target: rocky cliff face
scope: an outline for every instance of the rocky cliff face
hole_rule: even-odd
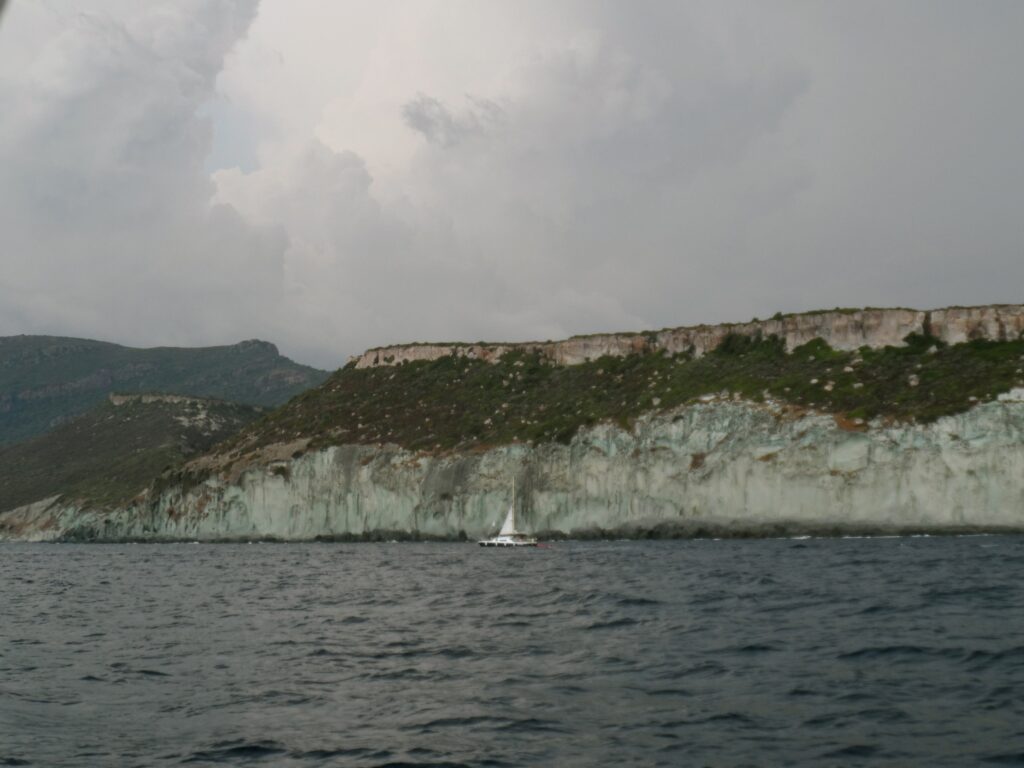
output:
[[[507,344],[424,344],[402,345],[372,349],[353,359],[357,369],[410,361],[433,360],[450,355],[492,361],[511,351],[538,352],[555,364],[572,365],[607,355],[619,357],[636,352],[664,350],[672,354],[691,350],[698,357],[715,348],[730,334],[776,336],[785,340],[788,351],[815,339],[822,339],[835,349],[852,350],[862,347],[900,346],[908,334],[929,334],[951,344],[976,339],[1003,341],[1020,339],[1024,333],[1024,305],[996,305],[980,307],[950,308],[926,311],[907,309],[870,309],[851,311],[830,311],[785,316],[774,319],[736,324],[707,325],[669,329],[641,334],[608,334],[574,337],[562,341]]]
[[[959,307],[936,310],[929,313],[926,319],[926,330],[932,335],[949,344],[954,344],[977,339],[1004,341],[1024,338],[1024,306],[1018,305],[1001,306]]]
[[[581,431],[569,445],[509,445],[481,451],[433,455],[384,446],[355,445],[335,447],[254,467],[235,479],[218,475],[193,488],[177,486],[109,513],[44,501],[0,516],[0,538],[291,539],[370,534],[390,535],[480,536],[494,531],[507,506],[514,475],[522,492],[519,519],[528,531],[616,531],[629,534],[650,530],[748,534],[987,530],[1024,530],[1024,390],[1016,390],[995,401],[927,425],[874,425],[866,431],[851,431],[840,419],[777,405],[714,399],[643,418],[629,431],[606,423]]]

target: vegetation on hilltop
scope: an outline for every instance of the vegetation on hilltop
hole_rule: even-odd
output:
[[[842,414],[854,420],[881,417],[911,421],[927,421],[964,410],[1014,386],[1024,386],[1024,341],[1002,342],[975,341],[950,347],[930,337],[908,336],[907,346],[840,352],[817,339],[787,354],[781,339],[731,335],[714,351],[700,358],[656,352],[605,358],[577,365],[556,367],[535,354],[509,353],[495,364],[451,356],[432,361],[410,362],[398,366],[356,369],[352,364],[334,374],[319,388],[306,392],[227,442],[220,452],[239,454],[266,444],[310,438],[312,447],[346,443],[395,443],[411,449],[438,450],[527,441],[569,441],[579,428],[607,420],[626,425],[645,412],[671,408],[703,395],[724,392],[759,401],[767,396],[796,405]]]
[[[165,469],[206,450],[257,418],[261,411],[257,408],[212,400],[160,401],[146,403],[139,400],[115,406],[108,402],[40,437],[12,446],[0,447],[0,512],[56,495],[101,504],[118,502],[138,494]]]
[[[323,381],[329,373],[300,365],[280,355],[275,346],[267,342],[249,341],[229,346],[198,348],[163,348],[137,349],[91,340],[42,336],[0,337],[0,445],[17,442],[42,433],[102,402],[110,392],[163,392],[224,399],[252,405],[271,406],[286,402],[289,398]]]

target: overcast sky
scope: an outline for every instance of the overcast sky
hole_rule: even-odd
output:
[[[136,345],[204,345],[264,337],[300,361],[332,368],[366,347],[401,341],[547,339],[588,332],[645,329],[837,306],[934,306],[1024,301],[1024,3],[1019,0],[791,2],[376,0],[12,0],[0,23],[0,334],[39,333],[92,337]]]

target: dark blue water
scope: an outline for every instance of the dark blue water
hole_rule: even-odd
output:
[[[0,545],[0,765],[91,766],[262,764],[277,766],[352,765],[584,766],[589,765],[1024,765],[1024,537],[567,543],[546,550],[494,551],[463,544],[147,545]]]

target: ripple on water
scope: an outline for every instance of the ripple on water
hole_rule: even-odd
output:
[[[1001,765],[1021,766],[1024,765],[1024,750],[1017,752],[1013,752],[999,753],[987,755],[981,758],[982,762],[990,764]]]
[[[249,742],[239,740],[213,744],[209,748],[195,752],[184,759],[182,763],[207,763],[250,762],[284,754],[287,750],[280,743],[268,740]]]
[[[805,763],[927,765],[1024,764],[1019,685],[1024,657],[1024,537],[988,537],[983,545],[967,539],[907,539],[566,543],[537,557],[501,558],[458,544],[214,546],[0,546],[0,765],[174,764],[305,765],[774,765]]]

